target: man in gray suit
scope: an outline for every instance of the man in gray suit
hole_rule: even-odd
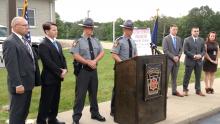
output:
[[[202,58],[205,54],[205,50],[204,41],[203,39],[199,37],[199,29],[198,27],[194,27],[191,29],[191,33],[192,35],[186,38],[185,37],[184,44],[185,62],[184,61],[185,66],[185,70],[183,82],[183,87],[184,95],[187,96],[188,96],[188,86],[192,71],[194,70],[195,78],[195,86],[196,94],[200,96],[205,96],[201,91],[200,83],[202,67]]]
[[[40,82],[37,82],[36,83],[36,79],[40,81],[38,77],[39,75],[39,70],[36,57],[29,44],[24,38],[25,34],[29,33],[28,32],[28,24],[26,20],[24,18],[20,17],[14,17],[11,23],[12,30],[13,30],[11,34],[6,40],[3,45],[3,56],[5,61],[5,65],[8,73],[8,86],[11,97],[10,111],[9,118],[9,124],[25,124],[25,121],[28,115],[31,100],[32,90],[35,84]]]
[[[171,25],[170,28],[170,34],[163,38],[163,40],[162,44],[164,53],[167,54],[168,58],[168,76],[171,75],[172,89],[172,95],[178,96],[179,97],[183,97],[183,95],[177,91],[177,83],[176,81],[179,68],[180,62],[180,60],[179,62],[182,52],[182,45],[181,38],[177,36],[178,28],[176,25]]]

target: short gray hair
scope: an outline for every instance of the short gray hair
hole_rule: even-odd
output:
[[[18,17],[14,17],[11,22],[11,27],[13,27],[17,24],[18,24],[19,21],[24,20],[26,20],[22,17],[16,16]]]

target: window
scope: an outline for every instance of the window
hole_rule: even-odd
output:
[[[35,13],[35,9],[28,9],[28,22],[30,26],[31,27],[35,27],[36,25]],[[22,12],[23,8],[18,8],[18,9],[17,13],[18,11],[18,16],[22,16]]]

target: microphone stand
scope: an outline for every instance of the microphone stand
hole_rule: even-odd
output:
[[[154,43],[150,43],[151,47],[152,55],[158,55],[162,54],[157,48],[157,47]]]

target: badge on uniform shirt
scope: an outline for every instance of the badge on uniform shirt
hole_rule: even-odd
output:
[[[74,40],[72,44],[72,47],[75,47],[77,44],[79,42]]]
[[[216,55],[216,51],[213,51],[213,55]]]
[[[117,40],[116,40],[113,45],[113,47],[117,47],[119,45],[119,41]]]

